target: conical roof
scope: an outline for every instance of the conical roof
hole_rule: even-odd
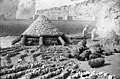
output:
[[[61,35],[64,33],[60,32],[56,27],[55,29],[55,25],[54,27],[51,22],[48,18],[44,16],[39,16],[41,17],[37,17],[39,18],[33,22],[27,29],[28,30],[24,30],[26,31],[21,35],[25,35],[36,36],[49,35]]]

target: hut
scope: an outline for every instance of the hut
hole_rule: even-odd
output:
[[[68,38],[66,37],[64,33],[63,33],[53,26],[51,22],[47,17],[43,16],[39,16],[38,19],[33,22],[21,35],[19,39],[20,39],[19,44],[30,46],[33,45],[48,45],[46,46],[53,45],[66,45],[70,43]],[[15,41],[14,44],[16,43]]]

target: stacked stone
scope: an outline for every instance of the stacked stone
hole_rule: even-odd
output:
[[[33,22],[30,26],[22,35],[26,35],[35,36],[48,35],[62,35],[63,33],[58,30],[58,29],[53,26],[49,19],[44,16],[40,16],[37,20]]]

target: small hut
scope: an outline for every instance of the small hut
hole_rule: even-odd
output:
[[[61,32],[56,28],[54,27],[56,26],[53,26],[50,20],[44,16],[39,16],[41,17],[37,17],[39,18],[33,22],[28,28],[29,29],[25,30],[23,34],[21,34],[20,38],[19,36],[20,41],[19,39],[19,44],[30,46],[33,45],[48,45],[46,46],[53,45],[64,45],[69,44],[69,39]],[[14,44],[17,42],[12,43]]]

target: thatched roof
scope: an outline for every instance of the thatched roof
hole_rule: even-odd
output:
[[[27,29],[28,30],[24,30],[26,31],[21,35],[27,35],[34,36],[38,36],[49,35],[53,35],[51,36],[56,35],[61,35],[64,33],[60,32],[56,27],[55,29],[55,25],[54,27],[51,22],[48,18],[44,16],[39,16],[41,17],[37,17],[39,18],[33,22]]]

